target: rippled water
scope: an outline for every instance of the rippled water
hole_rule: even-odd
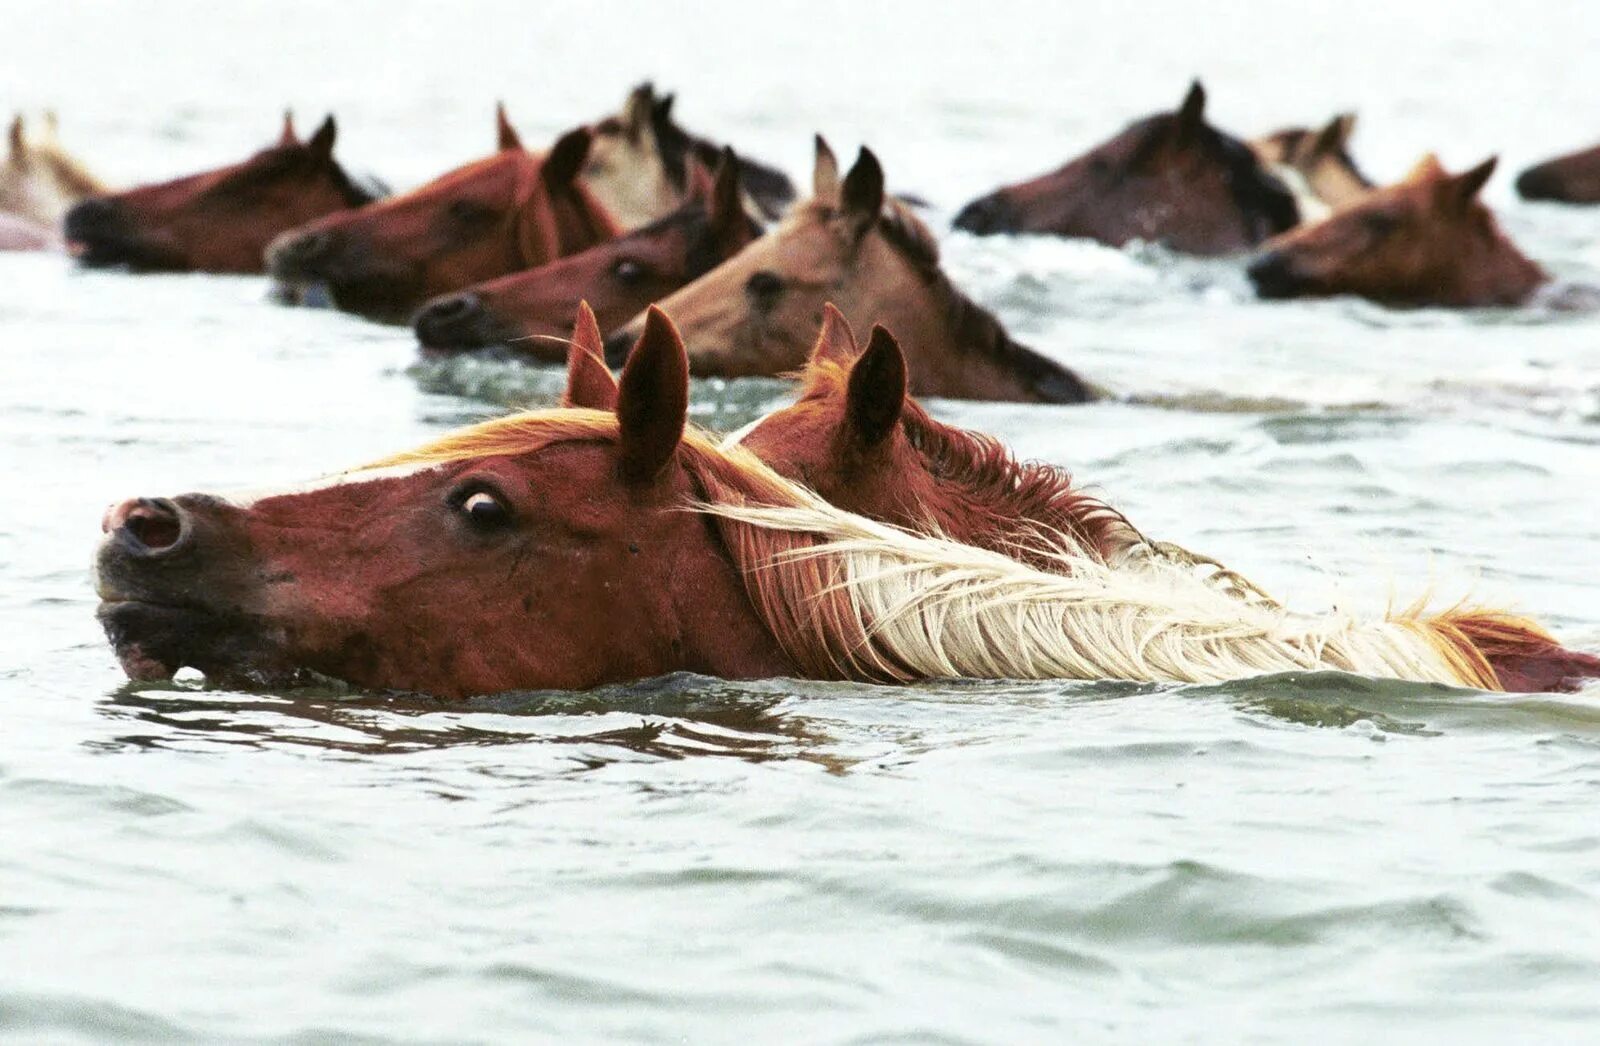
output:
[[[254,694],[124,683],[95,626],[86,569],[103,506],[116,497],[306,477],[374,457],[466,420],[554,395],[559,378],[486,359],[420,365],[404,331],[265,304],[261,280],[80,273],[57,257],[0,257],[0,916],[0,1036],[42,1038],[505,1040],[526,1038],[1055,1041],[1584,1039],[1600,1016],[1600,695],[1508,697],[1318,675],[1213,687],[951,684],[912,689],[674,678],[589,694],[524,694],[453,706],[333,693]],[[285,100],[307,120],[338,110],[341,154],[404,186],[488,149],[491,99],[504,96],[531,139],[613,106],[638,75],[680,89],[682,119],[805,173],[810,131],[823,128],[842,152],[869,140],[897,186],[931,198],[938,223],[971,194],[1054,163],[1207,76],[1215,118],[1246,133],[1359,107],[1358,156],[1376,176],[1397,176],[1424,147],[1458,167],[1498,149],[1511,170],[1592,136],[1600,12],[1558,5],[1427,4],[1318,14],[1253,3],[1202,16],[1185,4],[957,8],[713,4],[701,10],[507,2],[462,12],[426,5],[121,6],[18,2],[0,74],[4,102],[59,107],[66,135],[94,165],[126,182],[228,160],[265,140]],[[1251,301],[1238,266],[1074,243],[950,238],[948,266],[1025,339],[1118,393],[1117,401],[1076,409],[944,403],[941,416],[1002,434],[1024,454],[1072,464],[1151,533],[1212,553],[1305,608],[1469,594],[1541,614],[1572,643],[1599,648],[1600,319],[1551,311],[1395,313],[1348,301],[1265,305]],[[1526,249],[1570,282],[1600,282],[1600,214],[1517,204],[1498,175],[1488,195]],[[783,397],[779,384],[696,385],[697,418],[729,428]]]

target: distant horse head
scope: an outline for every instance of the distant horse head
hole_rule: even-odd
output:
[[[1347,148],[1356,123],[1355,113],[1344,113],[1336,116],[1317,132],[1307,128],[1286,128],[1250,142],[1257,156],[1293,190],[1303,185],[1306,194],[1295,193],[1303,221],[1308,221],[1353,202],[1363,196],[1374,187],[1356,165]]]
[[[71,206],[88,197],[105,193],[108,189],[76,159],[64,150],[57,139],[57,122],[52,112],[45,117],[46,132],[42,138],[27,135],[23,115],[15,116],[9,130],[7,158],[0,168],[0,212],[52,227],[57,226]]]
[[[727,377],[782,374],[803,367],[826,303],[834,302],[852,324],[865,328],[879,322],[897,331],[909,359],[912,389],[921,395],[1079,403],[1091,395],[1086,385],[1068,369],[1012,340],[998,321],[959,291],[940,268],[937,241],[906,205],[885,195],[883,168],[866,148],[843,179],[831,149],[818,137],[812,199],[795,207],[781,224],[718,267],[661,302],[691,345],[691,365],[697,374]],[[607,340],[607,351],[614,364],[643,327],[642,316]]]
[[[1377,190],[1320,222],[1297,229],[1269,243],[1247,271],[1259,295],[1270,299],[1351,294],[1394,305],[1471,307],[1522,303],[1547,277],[1538,265],[1526,258],[1504,234],[1478,194],[1495,169],[1494,157],[1463,173],[1451,175],[1430,154],[1403,182]]]
[[[595,137],[583,179],[626,229],[636,228],[666,215],[684,201],[691,190],[691,159],[712,170],[724,147],[685,130],[673,117],[674,94],[659,95],[648,81],[632,89],[620,113],[598,122],[592,128]],[[754,214],[769,219],[777,217],[794,200],[794,188],[786,174],[742,155],[739,159],[741,185]]]
[[[690,197],[677,210],[642,229],[534,269],[488,281],[429,302],[413,320],[420,344],[431,349],[456,350],[503,344],[535,357],[555,361],[566,358],[565,338],[575,322],[580,302],[589,302],[604,330],[622,325],[646,307],[714,268],[760,235],[760,227],[745,212],[740,185],[739,165],[731,150],[724,150],[714,176],[692,160]]]
[[[966,205],[956,216],[955,227],[977,234],[1044,233],[1093,239],[1117,247],[1134,240],[1161,243],[1174,250],[1199,255],[1217,255],[1245,250],[1295,225],[1299,218],[1292,195],[1259,161],[1246,144],[1205,122],[1205,90],[1195,81],[1177,110],[1141,119],[1105,143],[1051,173],[997,190]]]
[[[282,231],[322,216],[363,206],[373,200],[373,192],[353,179],[332,156],[337,130],[331,115],[308,140],[301,142],[287,114],[277,142],[240,163],[170,181],[85,200],[67,212],[64,227],[69,246],[88,265],[125,265],[138,270],[197,271],[245,273],[262,272],[264,247]]]
[[[1529,200],[1587,204],[1600,202],[1600,144],[1593,147],[1552,159],[1528,168],[1518,176],[1515,185],[1518,194]]]
[[[501,110],[497,113],[496,153],[450,172],[417,189],[355,213],[335,214],[293,230],[275,240],[268,251],[269,270],[285,296],[293,297],[312,287],[324,289],[336,307],[389,322],[405,322],[425,300],[492,278],[538,266],[614,237],[617,230],[609,215],[577,178],[587,154],[591,134],[582,128],[567,132],[543,157],[525,151]]]

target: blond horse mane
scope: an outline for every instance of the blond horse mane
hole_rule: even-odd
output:
[[[1420,606],[1365,622],[1343,614],[1299,617],[1273,605],[1245,604],[1183,568],[1154,563],[1143,571],[1114,570],[1092,556],[1063,550],[1061,572],[1044,572],[1004,555],[939,538],[915,535],[832,507],[739,448],[722,448],[707,435],[689,431],[677,457],[701,492],[702,503],[684,508],[712,516],[758,614],[802,671],[811,677],[898,682],[947,677],[1213,682],[1273,672],[1335,670],[1384,677],[1500,690],[1495,672],[1466,632],[1487,622],[1518,630],[1537,628],[1507,615],[1459,610],[1424,618]],[[482,423],[366,467],[377,468],[529,453],[557,442],[617,442],[617,418],[605,412],[564,409],[528,412]]]

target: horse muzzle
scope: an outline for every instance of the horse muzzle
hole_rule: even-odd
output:
[[[1291,256],[1281,251],[1269,251],[1258,256],[1248,266],[1246,272],[1258,296],[1263,299],[1286,299],[1318,294],[1314,281],[1298,270]]]
[[[518,336],[518,332],[487,307],[476,294],[465,292],[434,298],[424,305],[413,318],[412,324],[419,343],[425,349],[437,351],[462,351],[500,345]]]

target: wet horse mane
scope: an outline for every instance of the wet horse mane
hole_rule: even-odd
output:
[[[1261,160],[1247,143],[1208,124],[1201,129],[1200,144],[1219,158],[1227,170],[1226,183],[1240,213],[1248,220],[1258,221],[1264,217],[1268,225],[1264,233],[1258,228],[1250,230],[1261,240],[1300,224],[1301,216],[1292,192]]]
[[[208,192],[219,193],[235,193],[266,184],[291,171],[299,162],[306,147],[298,143],[284,145],[275,145],[259,153],[209,187]],[[361,184],[346,171],[341,164],[329,157],[327,166],[336,190],[347,207],[357,208],[380,199],[383,194],[374,186]]]
[[[1458,608],[1426,618],[1418,606],[1369,622],[1343,615],[1295,616],[1277,606],[1245,605],[1182,569],[1115,570],[1091,557],[1062,551],[1063,570],[1049,574],[1001,554],[940,538],[924,537],[839,510],[775,472],[742,448],[723,448],[705,434],[688,430],[676,455],[697,489],[698,502],[683,507],[714,519],[724,550],[740,571],[753,608],[793,661],[812,677],[901,682],[946,677],[1125,679],[1152,681],[1214,682],[1267,672],[1331,670],[1502,690],[1485,650],[1500,655],[1553,642],[1536,625],[1498,612]],[[613,413],[568,408],[527,412],[481,423],[365,467],[369,469],[524,454],[563,442],[617,443],[621,428]]]

